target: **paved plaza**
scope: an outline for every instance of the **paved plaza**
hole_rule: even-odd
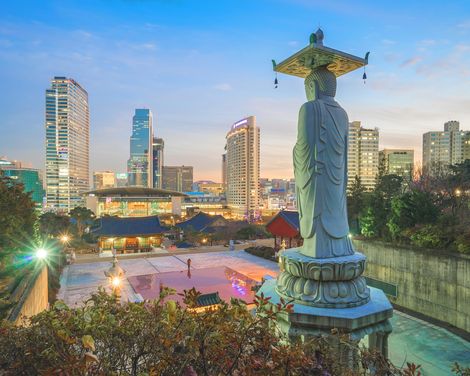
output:
[[[463,365],[470,366],[470,343],[444,329],[396,311],[391,321],[394,328],[389,343],[389,356],[396,366],[401,366],[407,362],[413,362],[422,365],[424,376],[434,376],[450,374],[450,368],[453,362],[457,361]],[[266,275],[277,276],[279,269],[276,263],[251,255],[243,251],[222,251],[217,252],[177,255],[165,255],[146,258],[126,259],[120,259],[119,263],[130,280],[137,280],[137,276],[153,275],[171,272],[182,272],[182,278],[187,278],[187,260],[191,258],[191,269],[196,275],[204,269],[226,267],[258,282]],[[65,267],[61,280],[61,287],[58,298],[64,300],[70,307],[81,304],[100,286],[109,288],[107,279],[103,273],[112,265],[109,261],[99,261],[72,265]],[[123,290],[123,299],[131,301],[139,301],[141,297],[126,277]]]

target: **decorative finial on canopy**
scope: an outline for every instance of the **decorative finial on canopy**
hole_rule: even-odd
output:
[[[323,45],[324,34],[321,28],[317,28],[319,29],[315,32],[316,38],[316,43],[319,45]]]

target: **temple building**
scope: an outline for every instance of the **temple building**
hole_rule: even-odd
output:
[[[283,241],[284,241],[287,248],[298,247],[302,245],[302,240],[299,229],[299,216],[297,211],[293,211],[281,210],[266,224],[266,228],[274,237],[274,248],[276,251],[280,249]]]
[[[117,253],[125,253],[146,252],[150,251],[155,247],[160,247],[162,240],[162,236],[168,229],[160,224],[158,216],[150,216],[146,217],[129,218],[111,217],[103,217],[99,219],[97,224],[91,231],[98,239],[99,251],[107,251],[115,249]]]
[[[227,227],[227,222],[223,216],[219,215],[212,216],[207,214],[203,212],[200,212],[188,220],[175,224],[181,230],[193,231],[205,233],[209,234],[214,233],[221,229]]]

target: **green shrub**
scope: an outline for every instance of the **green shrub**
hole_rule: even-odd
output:
[[[245,249],[245,252],[249,253],[253,255],[267,259],[272,261],[276,261],[274,248],[265,246],[256,246],[254,247],[250,247]]]
[[[426,225],[419,229],[410,236],[411,242],[414,245],[425,248],[439,248],[444,247],[449,244],[445,235],[440,226],[432,225]]]
[[[71,375],[235,375],[358,375],[363,373],[349,369],[348,364],[341,363],[329,340],[315,337],[304,341],[288,340],[276,330],[277,314],[286,315],[292,312],[292,305],[282,302],[272,309],[268,298],[260,297],[254,300],[258,314],[254,315],[241,300],[232,300],[230,304],[222,302],[218,308],[199,312],[183,307],[174,301],[165,299],[165,292],[169,289],[164,289],[161,298],[151,302],[118,304],[114,298],[101,292],[93,296],[88,303],[81,307],[71,309],[62,302],[56,302],[51,309],[34,317],[28,326],[18,327],[6,322],[0,325],[0,367],[2,375],[48,375],[52,374]],[[408,364],[405,369],[398,369],[377,353],[353,347],[357,351],[358,361],[365,369],[374,369],[375,375],[418,375],[419,366]],[[185,295],[185,302],[189,308],[197,293]],[[339,339],[345,346],[356,346],[339,334]]]
[[[454,242],[454,245],[457,251],[461,253],[470,254],[470,233],[468,232],[458,236]]]

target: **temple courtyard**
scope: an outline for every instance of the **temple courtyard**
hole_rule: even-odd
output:
[[[161,286],[172,287],[180,291],[194,287],[204,293],[218,292],[221,298],[226,299],[231,296],[241,298],[249,303],[253,296],[251,286],[266,276],[276,277],[279,271],[278,264],[249,254],[241,250],[231,251],[224,250],[215,252],[202,252],[173,255],[166,254],[137,258],[119,258],[119,265],[126,271],[122,291],[122,300],[139,301],[156,297]],[[396,311],[392,319],[393,331],[389,339],[389,357],[395,365],[400,367],[407,362],[421,363],[423,375],[439,375],[450,374],[450,368],[454,361],[469,366],[470,343],[444,329],[400,312]],[[61,278],[61,286],[58,297],[70,306],[82,304],[99,286],[109,289],[109,283],[104,273],[110,268],[111,262],[97,259],[93,262],[72,264],[66,267]],[[188,259],[190,259],[190,266],[188,270]]]

